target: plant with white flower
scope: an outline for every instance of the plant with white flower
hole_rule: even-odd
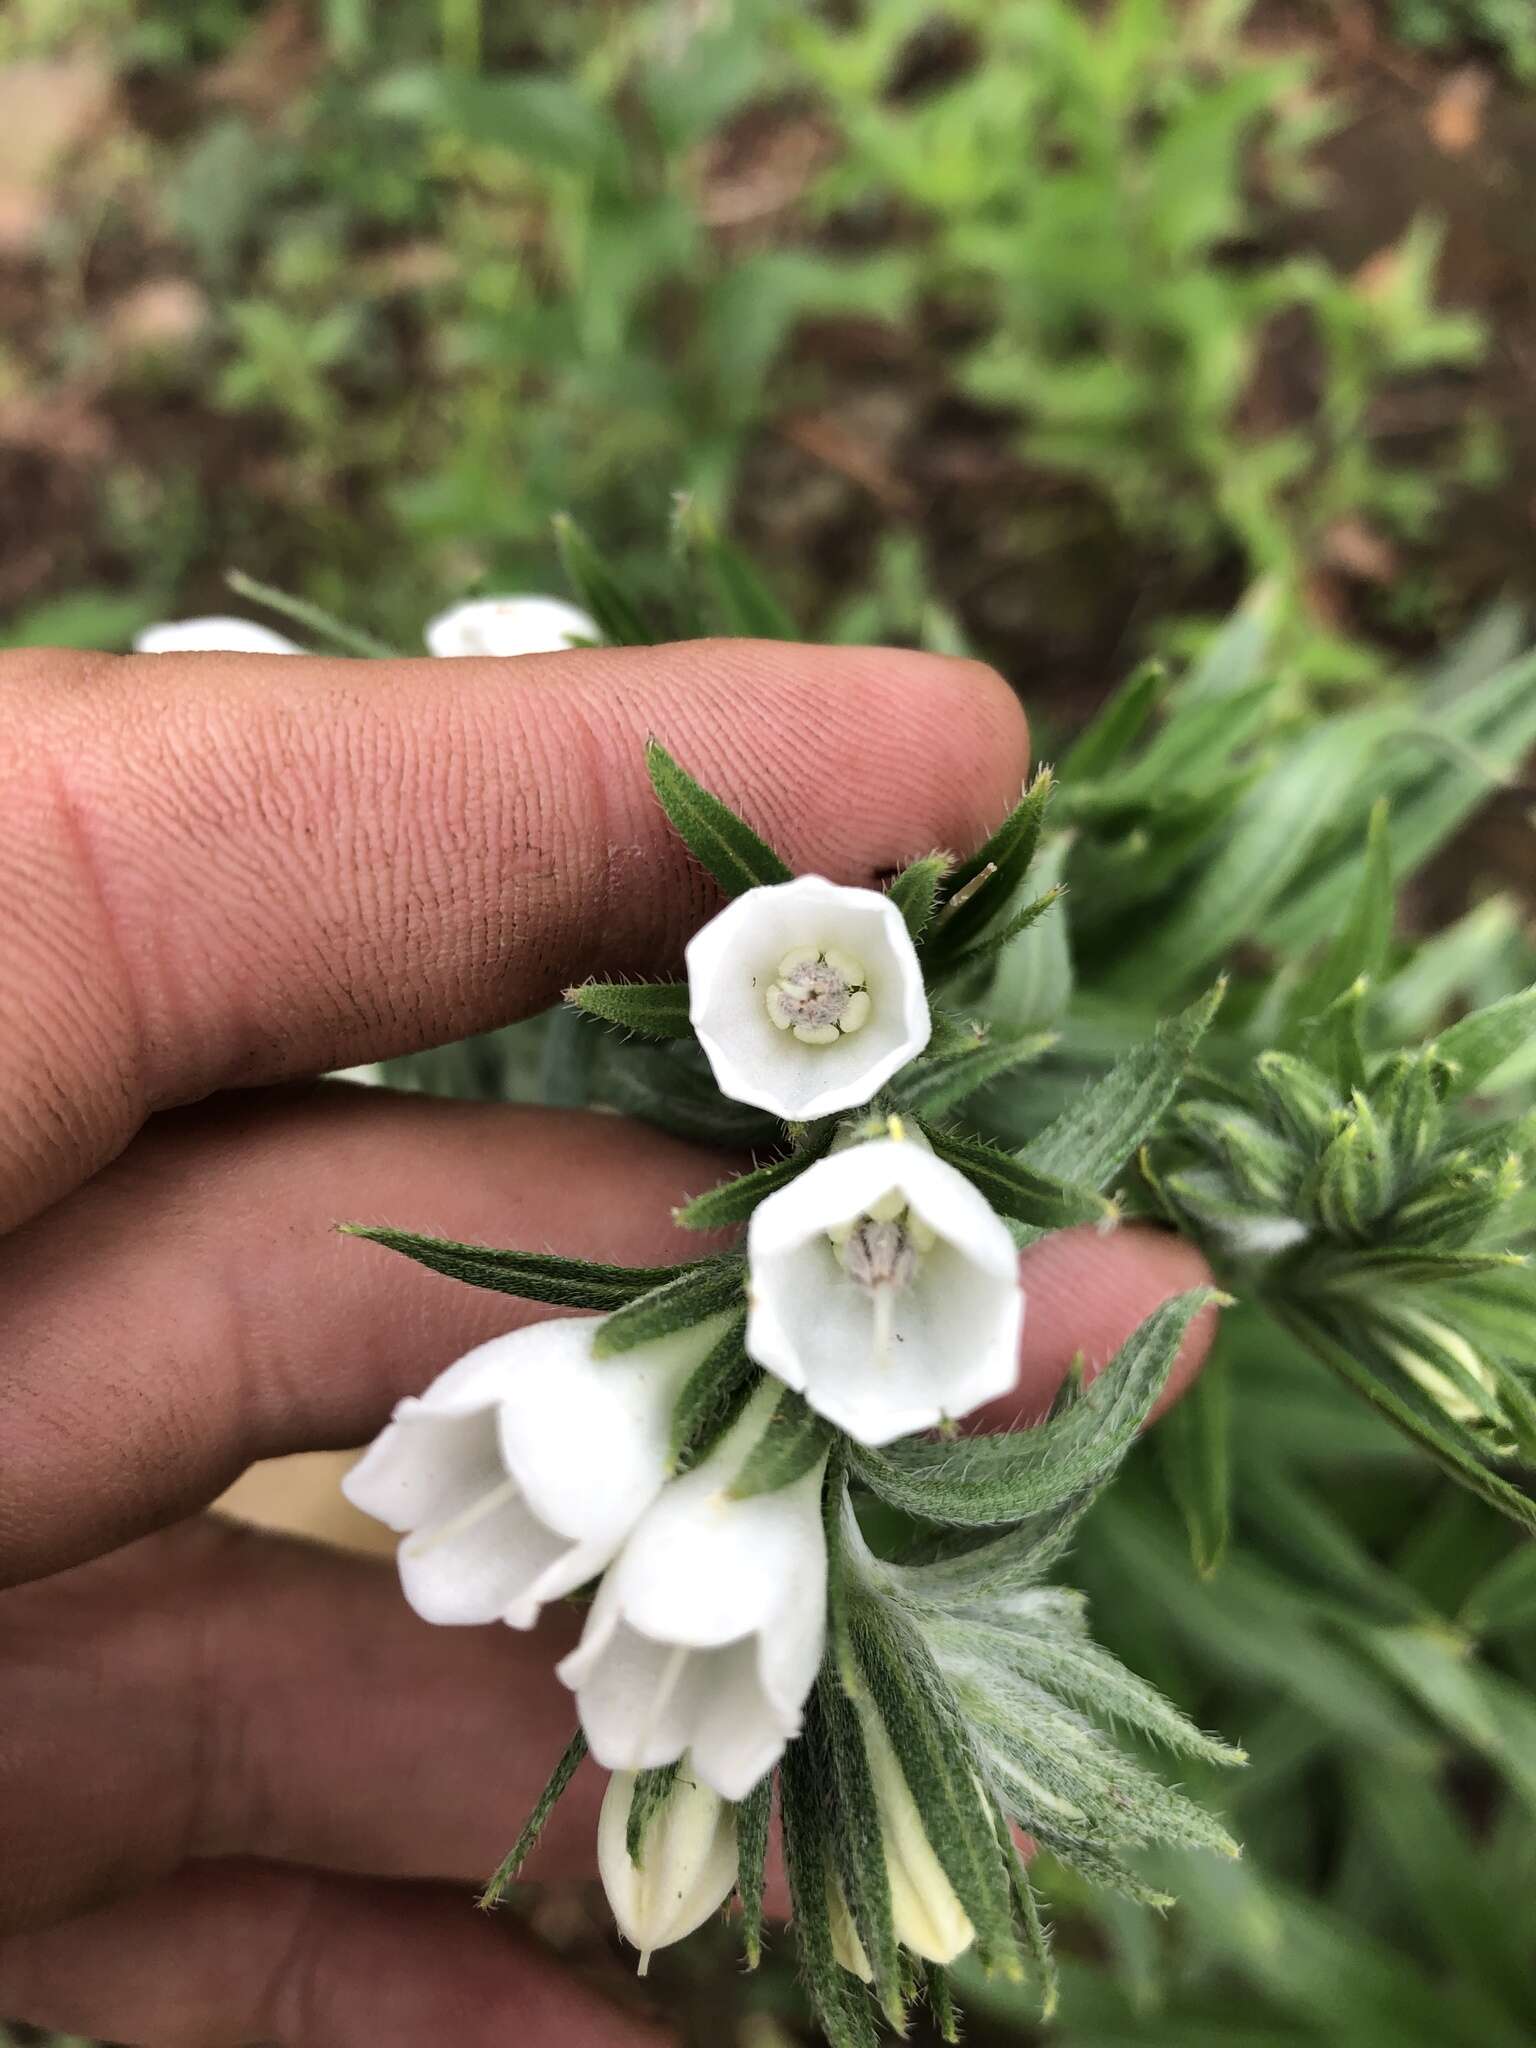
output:
[[[759,1955],[770,1808],[777,1783],[802,1970],[833,2048],[865,2048],[876,2006],[899,2029],[913,1993],[926,1998],[946,2039],[957,2025],[946,1969],[962,1953],[1009,1977],[1033,1967],[1050,2004],[1049,1948],[1014,1827],[1134,1890],[1113,1844],[1194,1837],[1193,1812],[1093,1731],[1072,1747],[1064,1718],[1154,1699],[1103,1655],[1081,1683],[1059,1661],[1011,1677],[1028,1632],[1054,1623],[1004,1591],[1039,1573],[1124,1455],[1164,1382],[1203,1292],[1160,1309],[1092,1384],[1033,1432],[925,1439],[1014,1386],[1025,1306],[1017,1249],[1046,1231],[1116,1216],[1101,1190],[1165,1111],[1214,1005],[1203,1004],[1020,1151],[984,1142],[953,1122],[969,1096],[1047,1049],[1040,1036],[1001,1041],[949,1007],[987,961],[1051,908],[1027,886],[1050,781],[1041,779],[972,863],[923,856],[881,892],[790,874],[776,854],[653,742],[649,770],[667,815],[732,900],[688,948],[688,983],[589,984],[570,992],[571,1024],[670,1042],[698,1134],[706,1065],[728,1096],[781,1118],[770,1156],[683,1205],[685,1228],[745,1227],[745,1247],[643,1271],[368,1228],[357,1232],[454,1279],[580,1312],[483,1345],[397,1415],[347,1483],[352,1498],[405,1533],[399,1564],[408,1598],[429,1620],[530,1623],[546,1600],[592,1586],[579,1643],[559,1662],[577,1725],[541,1799],[485,1895],[500,1897],[585,1754],[611,1770],[598,1855],[618,1926],[642,1954],[688,1934],[735,1892],[749,1962]],[[859,1521],[872,1503],[921,1543],[924,1566],[875,1559]],[[1046,1720],[1056,1762],[1030,1761]]]
[[[579,607],[552,596],[490,596],[457,604],[436,615],[423,630],[427,652],[436,657],[507,656],[555,652],[600,643],[603,637],[595,621]]]

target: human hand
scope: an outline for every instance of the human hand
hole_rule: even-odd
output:
[[[399,1220],[450,1235],[644,1264],[681,1256],[670,1210],[723,1176],[718,1158],[607,1116],[443,1102],[308,1080],[322,1070],[429,1045],[540,1009],[584,975],[663,971],[714,903],[649,793],[641,745],[651,731],[802,868],[865,884],[931,845],[973,849],[1016,796],[1027,766],[1025,725],[1012,694],[986,669],[916,655],[731,642],[490,661],[367,663],[233,656],[0,656],[0,1230],[0,1705],[0,2013],[162,2048],[273,2038],[291,2048],[561,2040],[572,2048],[622,2048],[665,2038],[563,1975],[532,1941],[469,1910],[568,1736],[574,1710],[551,1668],[575,1630],[565,1614],[523,1637],[503,1629],[426,1632],[382,1564],[223,1524],[199,1513],[254,1458],[367,1441],[394,1405],[465,1349],[540,1312],[335,1236],[337,1218]],[[1052,1237],[1026,1256],[1029,1314],[1019,1390],[1000,1422],[1037,1412],[1077,1351],[1101,1362],[1158,1302],[1205,1277],[1187,1245],[1128,1229]],[[530,1876],[589,1872],[600,1777],[589,1765],[551,1824]],[[1178,1370],[1187,1379],[1210,1335],[1202,1318]]]

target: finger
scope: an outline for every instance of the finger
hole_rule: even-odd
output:
[[[12,1834],[0,1874],[36,1912],[92,1894],[110,1872],[118,1883],[170,1867],[186,1856],[250,1854],[340,1869],[474,1882],[491,1870],[510,1844],[573,1727],[571,1699],[552,1669],[580,1623],[573,1609],[558,1610],[527,1636],[503,1629],[432,1629],[407,1609],[389,1564],[207,1524],[186,1525],[89,1566],[15,1591],[0,1601],[0,1802]],[[1134,1284],[1117,1280],[1113,1246],[1141,1242],[1133,1232],[1107,1242],[1088,1279],[1119,1300],[1119,1329],[1101,1328],[1109,1351],[1186,1278],[1149,1257]],[[591,1771],[582,1773],[552,1822],[536,1875],[590,1869],[599,1780]],[[1040,1389],[1060,1378],[1077,1346],[1076,1326],[1043,1310],[1029,1333],[1024,1373]]]
[[[0,950],[7,963],[0,1034],[0,1229],[55,1199],[123,1146],[148,1111],[230,1086],[308,1073],[454,1038],[548,1004],[564,984],[596,968],[653,975],[671,963],[713,902],[712,887],[671,832],[648,786],[641,749],[653,733],[773,840],[794,867],[860,882],[935,844],[970,849],[1016,797],[1025,768],[1025,723],[1011,692],[985,667],[915,654],[732,641],[483,661],[364,663],[285,657],[163,655],[115,660],[64,654],[0,655]]]
[[[149,1889],[48,1929],[0,1938],[0,2009],[54,2030],[155,2044],[155,2048],[224,2048],[243,2041],[270,2040],[286,2048],[417,2048],[440,2041],[458,2048],[504,2048],[507,2042],[560,2043],[562,2048],[663,2048],[671,2033],[617,2008],[565,1973],[520,1930],[476,1914],[465,1895],[255,1866],[193,1867]]]
[[[1104,1234],[1090,1226],[1046,1237],[1021,1256],[1021,1273],[1026,1295],[1026,1326],[1019,1381],[1013,1393],[975,1413],[969,1425],[982,1430],[1033,1425],[1045,1416],[1065,1374],[1080,1355],[1089,1380],[1097,1374],[1144,1319],[1171,1296],[1214,1282],[1203,1256],[1188,1241],[1155,1229],[1132,1226]],[[1163,1390],[1151,1412],[1154,1419],[1184,1391],[1203,1363],[1216,1334],[1218,1314],[1214,1305],[1198,1314],[1190,1325]]]
[[[6,1421],[0,1504],[0,1584],[61,1568],[206,1505],[252,1460],[292,1450],[356,1445],[377,1431],[397,1398],[419,1389],[474,1343],[551,1311],[434,1275],[397,1254],[336,1233],[338,1219],[395,1220],[450,1237],[639,1264],[697,1256],[714,1242],[673,1225],[672,1206],[720,1176],[720,1159],[611,1116],[449,1102],[330,1083],[277,1098],[233,1095],[206,1109],[157,1119],[123,1157],[72,1197],[0,1243],[0,1374]]]

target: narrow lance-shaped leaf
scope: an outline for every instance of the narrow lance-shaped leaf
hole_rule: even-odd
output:
[[[1467,1093],[1476,1089],[1536,1034],[1536,984],[1467,1016],[1441,1034],[1436,1044],[1437,1055],[1452,1069],[1451,1093]]]
[[[1229,1540],[1231,1508],[1230,1413],[1225,1360],[1218,1351],[1154,1433],[1166,1482],[1185,1524],[1194,1569],[1203,1578],[1210,1576],[1224,1561]]]
[[[398,1251],[444,1276],[517,1297],[572,1309],[614,1311],[694,1271],[693,1266],[627,1267],[523,1251],[501,1249],[427,1237],[382,1226],[341,1225],[341,1232]]]
[[[750,560],[720,535],[713,520],[691,495],[683,494],[675,503],[673,531],[681,566],[705,582],[720,629],[729,636],[792,640],[801,637],[793,619],[767,586]]]
[[[589,982],[565,990],[565,1001],[579,1011],[645,1037],[666,1040],[685,1038],[693,1035],[689,1015],[689,996],[687,983],[655,983]]]
[[[1024,1164],[1084,1186],[1102,1187],[1153,1133],[1178,1093],[1195,1050],[1218,1009],[1226,987],[1224,979],[1190,1007],[1159,1028],[1153,1040],[1126,1056],[1025,1147],[1019,1155]]]
[[[1142,732],[1166,684],[1168,671],[1160,661],[1149,660],[1133,671],[1083,730],[1061,763],[1061,782],[1069,800],[1079,786],[1112,770]]]
[[[940,887],[952,864],[950,856],[940,853],[935,853],[912,862],[892,879],[887,892],[899,909],[913,939],[920,940],[934,915]]]
[[[646,761],[652,784],[667,816],[692,853],[731,897],[755,888],[783,883],[793,879],[788,867],[735,812],[696,782],[654,738],[647,744]]]
[[[712,1315],[738,1307],[743,1296],[744,1264],[738,1256],[730,1255],[702,1260],[682,1268],[664,1282],[609,1315],[593,1342],[594,1357],[613,1356],[705,1321]]]
[[[1102,1486],[1125,1455],[1168,1377],[1191,1322],[1216,1296],[1211,1289],[1195,1289],[1170,1299],[1141,1324],[1082,1395],[1049,1421],[1030,1429],[973,1436],[950,1443],[908,1443],[883,1452],[855,1445],[849,1453],[855,1475],[884,1501],[926,1521],[953,1527],[998,1527],[1043,1515],[1076,1501]]]
[[[816,1687],[816,1701],[824,1753],[830,1766],[831,1849],[844,1896],[873,1974],[876,1991],[888,2022],[900,2031],[903,2022],[900,1971],[884,1842],[869,1759],[856,1710],[839,1683],[836,1674],[824,1668]]]
[[[477,1903],[487,1910],[498,1904],[506,1891],[517,1878],[524,1864],[536,1845],[551,1814],[587,1753],[585,1734],[578,1728],[560,1757],[513,1847],[486,1885]]]
[[[1041,769],[1014,810],[974,857],[958,866],[945,887],[945,907],[928,934],[926,944],[936,963],[948,964],[972,941],[987,930],[1007,909],[1024,880],[1037,847],[1054,780],[1051,770]]]
[[[574,520],[564,513],[556,515],[553,523],[560,555],[575,596],[597,625],[607,641],[616,646],[655,644],[657,637],[625,585]]]
[[[1054,907],[1066,892],[1064,883],[1050,888],[1011,916],[994,930],[985,931],[947,955],[945,965],[948,970],[972,967],[999,953],[1034,925]]]
[[[1016,1980],[1023,1974],[1014,1931],[1009,1877],[993,1833],[990,1808],[981,1789],[974,1750],[962,1718],[919,1633],[887,1603],[870,1597],[859,1601],[853,1615],[853,1635],[869,1698],[886,1730],[929,1843],[975,1930],[977,1956],[984,1967]]]
[[[832,1940],[828,1887],[833,1871],[822,1747],[812,1715],[804,1732],[784,1753],[779,1780],[785,1857],[800,1972],[817,2018],[832,2048],[877,2048],[873,2009],[857,1981],[836,1961]]]
[[[1074,1185],[1031,1167],[1018,1158],[986,1143],[932,1128],[926,1132],[937,1156],[963,1173],[999,1213],[1044,1231],[1112,1219],[1114,1206],[1090,1187]]]
[[[760,1967],[762,1951],[763,1897],[771,1818],[773,1777],[771,1771],[736,1808],[738,1847],[738,1893],[741,1904],[741,1935],[744,1955],[749,1971]]]
[[[1039,1060],[1059,1042],[1058,1032],[1040,1032],[1013,1039],[997,1034],[975,1040],[974,1045],[959,1053],[915,1062],[888,1091],[899,1108],[926,1117],[937,1116],[957,1107],[980,1088],[1023,1065]]]
[[[832,1437],[831,1425],[809,1408],[800,1394],[785,1386],[757,1441],[729,1490],[732,1498],[739,1500],[779,1490],[805,1475],[825,1457]]]
[[[1365,861],[1356,894],[1343,923],[1319,962],[1295,990],[1287,1006],[1293,1020],[1317,1015],[1363,976],[1374,981],[1384,969],[1392,933],[1395,903],[1386,800],[1381,798],[1373,807],[1368,830]]]
[[[669,1450],[673,1469],[681,1470],[699,1462],[713,1448],[741,1412],[761,1375],[744,1349],[745,1312],[735,1315],[714,1347],[688,1377],[675,1404],[671,1419]]]
[[[676,1221],[685,1227],[700,1231],[725,1227],[745,1221],[765,1196],[790,1183],[827,1152],[833,1133],[831,1122],[817,1141],[780,1160],[771,1162],[726,1182],[694,1198],[674,1212]]]

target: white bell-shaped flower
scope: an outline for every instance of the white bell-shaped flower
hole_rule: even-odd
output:
[[[800,1729],[803,1705],[819,1667],[825,1631],[827,1557],[821,1514],[822,1462],[786,1488],[737,1500],[729,1492],[778,1397],[778,1389],[766,1385],[719,1447],[697,1468],[671,1483],[647,1511],[602,1581],[578,1646],[557,1669],[573,1691],[592,1755],[609,1769],[633,1771],[672,1762],[688,1751],[694,1778],[729,1800],[744,1799]]]
[[[140,653],[179,653],[224,652],[295,655],[307,651],[286,637],[265,625],[234,616],[213,616],[153,624],[137,633],[133,648]]]
[[[883,1723],[868,1700],[855,1702],[865,1741],[881,1835],[896,1941],[912,1953],[936,1964],[948,1964],[971,1947],[975,1930],[935,1853]],[[868,1983],[874,1974],[844,1896],[834,1879],[828,1896],[833,1950],[839,1963]],[[991,1827],[990,1815],[980,1788],[984,1826]]]
[[[878,891],[835,885],[819,876],[802,876],[786,883],[753,889],[736,898],[696,934],[686,950],[691,1020],[721,1092],[794,1122],[864,1105],[892,1075],[923,1051],[931,1035],[931,1020],[917,952],[897,905]]]
[[[684,1939],[714,1914],[730,1896],[738,1879],[738,1838],[734,1807],[694,1779],[686,1759],[664,1804],[646,1828],[638,1865],[630,1858],[627,1836],[636,1783],[634,1773],[616,1772],[610,1778],[599,1817],[597,1841],[598,1865],[606,1894],[621,1935],[640,1951],[639,1973],[645,1975],[651,1952]]]
[[[982,1195],[963,1175],[920,1144],[894,1134],[835,1151],[758,1204],[749,1224],[749,1314],[745,1344],[752,1359],[805,1396],[809,1405],[863,1444],[878,1445],[958,1416],[1009,1392],[1016,1382],[1024,1303],[1013,1237]]]
[[[506,656],[565,651],[578,644],[603,640],[597,624],[582,609],[554,597],[530,595],[483,598],[454,605],[432,619],[423,631],[428,652],[437,657]]]
[[[671,1412],[684,1379],[718,1339],[722,1317],[611,1359],[594,1359],[591,1347],[601,1319],[573,1317],[542,1322],[484,1343],[442,1374],[421,1396],[399,1401],[392,1420],[341,1483],[352,1504],[406,1536],[397,1556],[403,1591],[417,1614],[434,1623],[533,1625],[542,1604],[572,1592],[602,1571],[666,1482]]]

